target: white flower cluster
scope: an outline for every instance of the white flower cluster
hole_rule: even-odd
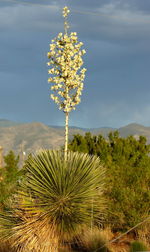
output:
[[[54,92],[51,97],[57,105],[58,104],[59,108],[65,112],[69,112],[74,109],[77,104],[79,104],[83,88],[83,83],[85,76],[86,69],[84,67],[81,71],[80,69],[83,64],[82,56],[85,54],[85,50],[81,49],[83,43],[78,41],[77,35],[74,31],[69,34],[59,33],[57,37],[54,39],[50,45],[50,50],[47,55],[49,59],[48,65],[50,68],[47,72],[52,76],[47,81],[53,83],[51,88]]]
[[[66,5],[63,9],[63,17],[66,18],[70,12],[70,11]]]

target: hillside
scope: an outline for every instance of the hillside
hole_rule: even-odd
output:
[[[18,124],[9,127],[8,125],[4,127],[0,126],[0,146],[2,146],[4,150],[4,153],[8,152],[9,150],[13,150],[17,153],[24,151],[27,153],[34,152],[39,149],[46,148],[50,148],[48,149],[54,148],[56,149],[63,145],[64,139],[64,131],[63,127],[61,128],[55,128],[47,126],[41,123],[36,122],[32,122],[34,123]],[[83,131],[79,129],[71,129],[70,131],[70,135],[72,135],[78,133],[83,134]]]
[[[126,137],[130,135],[132,135],[136,137],[138,137],[140,135],[145,136],[147,138],[147,142],[150,143],[150,127],[145,127],[145,126],[134,123],[133,123],[131,124],[130,124],[126,126],[122,127],[118,129],[119,132],[122,137]]]
[[[4,150],[4,153],[6,153],[10,150],[14,150],[17,153],[21,153],[23,150],[27,153],[35,152],[37,150],[44,148],[52,149],[52,148],[56,149],[63,145],[64,141],[64,127],[48,126],[42,123],[37,122],[20,124],[5,120],[0,119],[0,146],[2,146]],[[141,125],[137,124],[129,124],[129,125],[122,127],[118,129],[118,130],[123,138],[129,135],[134,135],[136,138],[140,135],[146,136],[149,144],[150,142],[150,127],[145,127]],[[94,135],[101,134],[106,137],[110,131],[114,131],[116,129],[109,128],[85,129],[74,127],[70,127],[69,135],[71,139],[75,133],[84,134],[89,131]]]
[[[22,123],[19,123],[12,121],[4,119],[0,119],[0,127],[9,127],[21,124]]]

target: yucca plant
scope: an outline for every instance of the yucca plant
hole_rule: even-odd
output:
[[[7,239],[10,237],[15,247],[19,244],[23,249],[28,248],[28,251],[56,251],[60,244],[67,241],[80,232],[82,228],[88,227],[92,227],[94,223],[100,222],[104,211],[105,203],[103,196],[104,179],[105,169],[101,166],[99,158],[95,156],[91,156],[87,154],[68,152],[68,157],[67,161],[64,160],[64,156],[62,151],[45,150],[38,153],[37,155],[29,157],[24,168],[27,170],[26,176],[27,176],[21,187],[20,196],[20,202],[16,205],[16,209],[10,214],[11,218],[4,218],[2,215],[0,221],[2,230],[7,231]]]
[[[105,169],[101,166],[99,158],[94,156],[90,156],[87,154],[69,152],[67,161],[64,160],[63,151],[46,150],[48,151],[42,151],[33,157],[30,157],[26,164],[27,174],[27,178],[24,189],[31,193],[31,203],[24,206],[33,213],[39,213],[46,217],[56,230],[60,237],[64,238],[70,236],[78,230],[83,224],[91,225],[91,221],[98,221],[104,209],[104,199],[102,195],[103,193]]]
[[[101,165],[98,157],[85,154],[68,152],[68,124],[69,114],[80,101],[86,69],[80,69],[83,64],[82,56],[85,54],[85,50],[81,50],[83,43],[78,41],[76,33],[67,33],[68,27],[67,16],[69,12],[68,8],[64,6],[63,15],[65,19],[64,24],[65,29],[64,34],[60,33],[57,38],[52,41],[48,55],[49,60],[48,64],[51,68],[48,73],[52,76],[47,80],[52,83],[51,89],[55,92],[50,96],[59,106],[65,114],[65,142],[64,151],[44,150],[35,155],[29,156],[24,168],[26,178],[21,182],[20,189],[16,198],[18,200],[12,204],[12,210],[0,215],[0,219],[1,237],[6,241],[10,241],[13,247],[18,251],[29,252],[45,252],[58,251],[60,247],[64,249],[68,241],[77,235],[80,231],[86,227],[93,229],[94,224],[99,223],[103,215],[105,204],[103,194],[105,170]]]

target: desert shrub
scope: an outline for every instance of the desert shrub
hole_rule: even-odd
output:
[[[6,204],[6,202],[9,198],[15,191],[18,184],[19,179],[21,179],[22,175],[22,171],[18,169],[19,157],[20,156],[16,156],[13,151],[11,151],[6,155],[4,157],[4,168],[3,166],[0,170],[0,178],[1,176],[0,185],[0,204],[1,208],[4,208]]]
[[[150,210],[150,164],[150,155],[149,157],[150,146],[146,142],[146,137],[140,136],[138,140],[131,136],[124,138],[120,137],[117,131],[109,134],[108,139],[105,139],[102,135],[97,136],[93,136],[89,133],[86,133],[85,136],[75,135],[73,139],[69,145],[69,149],[73,151],[77,151],[92,154],[99,156],[101,161],[107,169],[107,176],[105,192],[108,204],[108,213],[106,222],[111,224],[112,228],[116,230],[126,230],[131,227],[142,221],[149,216]]]
[[[134,241],[131,245],[130,252],[141,252],[139,251],[144,252],[144,251],[147,252],[148,250],[148,249],[144,243],[139,241]]]
[[[37,251],[46,251],[48,245],[49,249],[53,246],[54,240],[56,246],[70,239],[79,232],[85,225],[88,227],[92,224],[100,223],[105,209],[105,201],[103,196],[105,172],[105,169],[101,166],[99,158],[95,156],[91,156],[87,154],[68,152],[68,157],[66,162],[62,151],[56,151],[49,150],[43,151],[34,156],[30,156],[25,165],[26,173],[26,178],[22,183],[19,196],[19,200],[12,210],[7,212],[6,215],[2,214],[0,219],[1,231],[1,236],[8,239],[10,237],[15,247],[19,244],[23,247],[26,247],[29,251],[34,248]]]
[[[93,252],[91,251],[102,252],[109,252],[111,251],[107,248],[106,241],[107,243],[106,237],[101,233],[103,232],[96,227],[92,229],[88,229],[83,231],[78,238],[78,242],[76,248],[74,248],[74,251]]]

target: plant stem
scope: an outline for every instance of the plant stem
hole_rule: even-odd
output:
[[[91,235],[93,232],[93,215],[94,217],[93,210],[93,199],[92,199],[91,212]]]
[[[64,160],[67,161],[67,157],[68,147],[68,126],[69,116],[69,112],[66,112],[65,115],[65,143],[64,156]]]

